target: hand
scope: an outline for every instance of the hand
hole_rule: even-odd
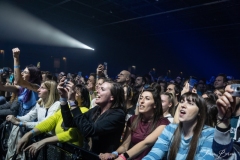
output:
[[[190,86],[188,82],[187,82],[183,88],[181,92],[181,94],[182,96],[185,92],[186,93],[190,91]]]
[[[8,121],[15,125],[18,125],[19,123],[19,122],[16,117],[12,115],[8,115],[6,118],[6,121]]]
[[[16,149],[18,154],[19,153],[22,152],[25,147],[27,144],[29,140],[29,134],[27,133],[18,141]]]
[[[64,98],[68,98],[68,95],[67,90],[64,86],[65,81],[66,77],[64,75],[63,79],[62,77],[57,87],[59,95],[60,95],[60,97]]]
[[[75,97],[76,91],[75,92],[76,86],[74,85],[75,84],[69,81],[66,86],[67,91],[68,95],[67,93],[68,97],[68,101],[69,100],[75,101]]]
[[[229,87],[227,86],[225,90],[225,93],[216,101],[218,112],[218,117],[221,118],[230,118],[233,112],[235,112],[236,102],[236,97],[234,97],[230,94],[234,91]]]
[[[13,48],[12,50],[13,54],[13,58],[19,58],[20,52],[19,48]]]
[[[29,153],[31,157],[34,157],[39,150],[45,146],[44,140],[42,140],[38,142],[32,144],[23,150],[25,151],[29,150]]]
[[[103,160],[112,160],[118,157],[115,156],[117,155],[115,155],[111,153],[104,153],[106,154],[100,153],[99,156],[100,159]]]
[[[103,73],[104,67],[102,64],[99,64],[96,70],[97,75],[101,75]]]

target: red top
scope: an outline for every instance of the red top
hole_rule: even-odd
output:
[[[140,121],[138,124],[138,125],[134,132],[133,130],[131,133],[131,139],[130,148],[137,144],[138,143],[143,140],[150,134],[149,131],[151,128],[151,122],[146,122]],[[140,154],[136,157],[135,156],[134,160],[140,160],[146,155],[147,155],[150,150],[151,150],[152,146],[146,149]],[[164,125],[168,125],[170,123],[168,119],[163,117],[159,119],[158,124],[157,126]],[[135,115],[128,120],[127,125],[128,127],[132,127],[131,126],[134,120],[137,116]]]

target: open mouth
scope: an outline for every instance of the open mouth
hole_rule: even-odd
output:
[[[183,110],[180,110],[180,116],[182,116],[186,114],[187,113]]]

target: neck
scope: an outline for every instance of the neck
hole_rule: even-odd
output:
[[[43,99],[42,99],[44,106],[46,104],[47,100],[47,98]]]
[[[152,113],[146,114],[148,113],[144,114],[143,113],[142,120],[145,121],[149,121],[153,118],[154,114]]]
[[[183,133],[185,138],[188,138],[192,136],[193,134],[193,130],[195,127],[197,123],[197,122],[196,118],[194,121],[187,122],[183,122]]]
[[[168,110],[166,110],[163,114],[164,118],[165,117],[169,114]]]
[[[112,103],[109,103],[105,105],[103,107],[101,106],[100,105],[101,109],[101,114],[102,114],[107,111],[107,110],[111,108]]]
[[[178,101],[176,97],[174,100],[175,107],[177,105],[178,105],[179,102]]]

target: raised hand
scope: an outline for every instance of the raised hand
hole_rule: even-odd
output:
[[[19,48],[13,48],[12,50],[13,54],[13,58],[19,58],[20,52]]]

